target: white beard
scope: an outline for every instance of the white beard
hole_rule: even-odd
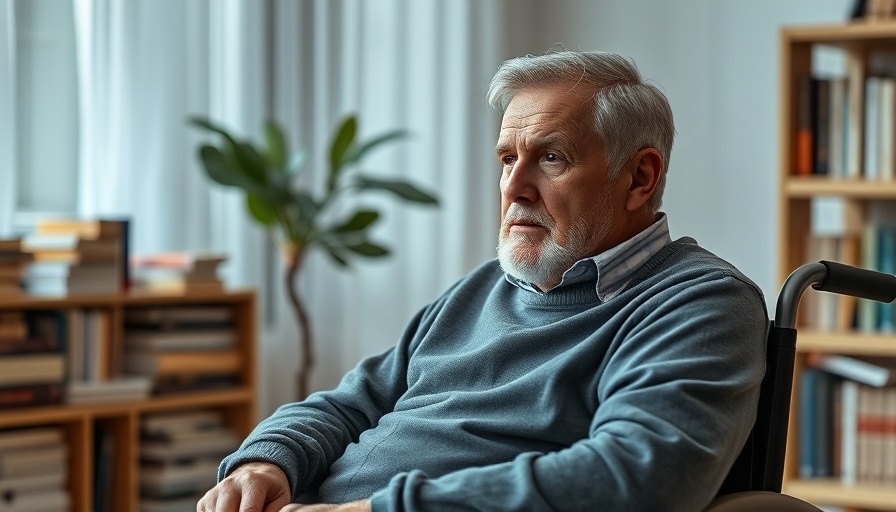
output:
[[[513,203],[509,207],[501,226],[497,250],[499,262],[504,272],[518,279],[537,285],[542,291],[546,291],[560,283],[564,272],[580,259],[590,256],[589,251],[609,234],[611,219],[606,216],[600,216],[597,226],[588,225],[584,219],[577,220],[566,234],[566,245],[559,245],[554,238],[555,223],[547,213],[535,208]],[[509,229],[510,222],[524,220],[538,224],[548,229],[548,234],[539,242],[524,234],[511,233]],[[601,211],[609,211],[609,194],[603,194],[594,208]]]

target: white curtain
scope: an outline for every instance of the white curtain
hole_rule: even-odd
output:
[[[475,266],[493,257],[499,216],[497,183],[499,176],[493,153],[499,119],[484,100],[487,83],[504,56],[499,18],[500,2],[417,0],[294,1],[276,1],[274,64],[274,112],[313,154],[309,167],[319,177],[325,166],[324,154],[333,126],[345,113],[358,113],[362,138],[396,128],[409,129],[411,137],[371,155],[363,167],[387,176],[400,176],[438,194],[441,204],[437,210],[403,203],[372,194],[359,199],[384,211],[385,220],[373,235],[394,250],[388,260],[360,260],[349,272],[336,269],[322,253],[311,257],[301,281],[301,291],[309,300],[319,359],[312,387],[329,388],[362,357],[385,350],[395,342],[411,316]],[[278,318],[289,317],[277,333],[286,348],[296,341],[286,302],[278,299]],[[281,353],[267,353],[265,363],[281,375],[290,375],[295,363]],[[271,389],[272,404],[290,399],[292,393],[287,380],[281,388]]]
[[[0,0],[0,237],[9,236],[13,229],[13,215],[16,204],[16,144],[15,73],[16,69],[15,54],[16,41],[15,20],[12,0]]]
[[[312,388],[331,388],[361,357],[381,351],[392,345],[413,313],[482,261],[493,257],[498,219],[498,171],[492,155],[499,117],[485,105],[485,87],[503,56],[497,2],[418,0],[269,0],[75,0],[81,111],[80,213],[84,215],[129,215],[133,223],[133,244],[136,251],[211,249],[227,251],[231,259],[225,275],[229,284],[256,286],[263,303],[259,353],[262,416],[292,398],[298,357],[296,326],[284,295],[280,262],[263,232],[250,223],[238,196],[208,185],[194,154],[203,135],[187,125],[187,116],[201,113],[252,138],[259,138],[264,118],[272,114],[287,128],[292,146],[306,147],[311,156],[304,178],[307,186],[319,186],[325,169],[325,153],[333,127],[347,113],[359,114],[361,138],[401,127],[413,132],[409,139],[382,149],[366,161],[365,169],[408,179],[440,196],[439,209],[404,204],[374,194],[362,200],[381,209],[385,218],[374,237],[394,249],[391,259],[359,261],[350,271],[337,270],[321,253],[309,256],[299,286],[310,306],[318,358]]]
[[[156,0],[75,0],[76,32],[80,101],[80,140],[79,213],[86,216],[121,215],[131,216],[135,252],[174,250],[226,250],[232,258],[226,270],[231,284],[257,284],[259,273],[248,263],[265,249],[263,233],[248,226],[239,197],[210,186],[199,167],[195,151],[204,134],[187,124],[188,116],[204,114],[247,134],[259,132],[264,115],[265,74],[258,63],[264,63],[263,4],[255,2]]]

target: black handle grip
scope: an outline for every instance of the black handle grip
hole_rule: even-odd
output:
[[[827,261],[819,262],[827,268],[827,275],[821,282],[812,285],[813,289],[834,293],[847,295],[889,303],[896,299],[896,276],[851,266],[840,263]]]

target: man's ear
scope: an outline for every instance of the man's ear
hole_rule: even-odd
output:
[[[655,148],[647,147],[638,151],[629,162],[631,179],[626,200],[626,209],[630,211],[637,211],[648,202],[655,192],[663,170],[663,158]]]

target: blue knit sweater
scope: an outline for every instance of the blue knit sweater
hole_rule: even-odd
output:
[[[361,362],[333,391],[318,393],[301,403],[285,405],[259,425],[238,450],[221,464],[219,479],[243,462],[262,460],[278,464],[287,474],[295,496],[316,491],[323,502],[343,502],[372,496],[373,511],[523,510],[694,511],[703,508],[714,496],[754,422],[759,387],[764,371],[764,343],[768,317],[760,290],[733,267],[685,238],[667,245],[635,273],[627,289],[604,304],[597,298],[594,281],[559,288],[540,295],[509,285],[495,260],[479,267],[415,317],[393,350]]]

